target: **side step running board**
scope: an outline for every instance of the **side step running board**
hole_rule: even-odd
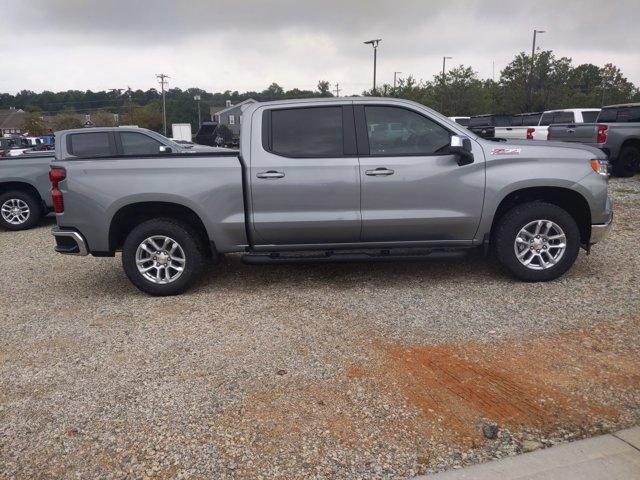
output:
[[[385,262],[427,260],[431,259],[450,258],[455,258],[467,255],[469,249],[436,249],[429,251],[423,251],[419,254],[405,253],[399,254],[385,253],[385,251],[371,252],[317,252],[313,254],[300,254],[273,252],[275,253],[250,253],[241,257],[244,264],[261,265],[267,264],[320,263],[361,262]]]

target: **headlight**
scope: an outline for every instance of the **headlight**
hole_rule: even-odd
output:
[[[607,176],[609,175],[609,162],[606,160],[596,159],[592,159],[591,162],[591,167],[595,173],[602,175]]]

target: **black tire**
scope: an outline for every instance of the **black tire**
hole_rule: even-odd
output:
[[[580,233],[575,220],[566,210],[552,204],[537,201],[519,205],[508,211],[497,223],[493,237],[494,251],[500,263],[518,279],[528,282],[538,282],[552,280],[561,276],[573,265],[579,252],[580,244]],[[566,249],[555,265],[541,270],[535,270],[526,266],[517,259],[514,245],[521,229],[530,223],[541,219],[551,221],[558,225],[564,232],[566,239]]]
[[[166,296],[180,294],[189,288],[201,273],[205,257],[202,241],[196,232],[189,226],[178,222],[172,219],[159,218],[146,221],[134,228],[125,239],[122,251],[122,264],[128,278],[136,287],[142,291],[155,296]],[[160,284],[147,279],[138,269],[136,262],[136,253],[138,248],[145,239],[158,235],[169,237],[179,244],[183,251],[185,260],[184,269],[178,278],[170,283]]]
[[[621,177],[631,177],[637,173],[640,166],[640,148],[633,146],[627,146],[622,149],[618,157],[612,165],[614,175]]]
[[[26,203],[29,210],[28,216],[24,222],[16,223],[12,223],[7,220],[4,215],[0,214],[0,226],[8,230],[16,231],[21,230],[25,230],[34,227],[38,222],[42,215],[42,207],[40,199],[29,192],[20,190],[12,190],[4,193],[0,195],[0,209],[8,202],[16,200]]]

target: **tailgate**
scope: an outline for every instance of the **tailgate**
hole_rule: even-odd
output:
[[[549,134],[547,139],[555,141],[573,142],[594,144],[597,140],[597,124],[558,124],[556,125],[549,125],[548,130]]]

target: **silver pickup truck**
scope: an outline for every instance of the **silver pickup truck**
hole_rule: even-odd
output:
[[[633,176],[638,170],[640,166],[640,103],[605,106],[598,115],[595,123],[586,123],[582,124],[570,123],[551,125],[548,131],[548,139],[554,141],[583,143],[603,150],[608,156],[615,175],[623,177]]]
[[[49,170],[50,163],[53,159],[53,152],[33,152],[24,155],[0,157],[0,227],[9,230],[24,230],[35,226],[41,217],[51,211],[53,206],[50,193]]]
[[[607,193],[607,164],[602,151],[588,147],[485,140],[427,107],[402,99],[356,98],[298,100],[251,104],[242,114],[241,150],[188,154],[169,152],[149,131],[114,129],[69,130],[56,134],[56,158],[50,171],[58,227],[53,228],[58,253],[77,255],[112,256],[120,250],[125,273],[136,287],[155,296],[182,293],[197,277],[206,261],[228,252],[241,252],[246,263],[325,262],[376,259],[384,260],[458,254],[473,248],[492,249],[506,269],[523,281],[547,281],[564,274],[574,262],[581,246],[587,249],[604,237],[612,221],[612,208]]]

